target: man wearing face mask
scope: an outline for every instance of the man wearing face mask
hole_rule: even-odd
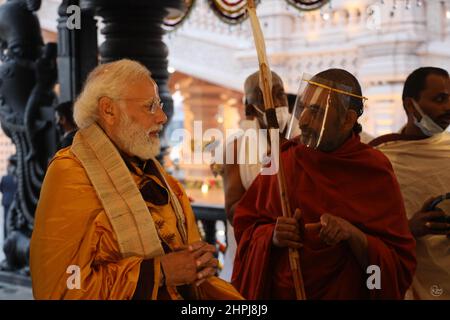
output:
[[[423,299],[450,299],[450,227],[449,220],[445,218],[445,214],[450,215],[450,207],[444,203],[438,205],[442,209],[428,210],[429,205],[437,196],[450,192],[450,134],[444,130],[450,125],[450,81],[448,72],[440,68],[424,67],[416,70],[408,76],[404,86],[403,95],[403,103],[408,119],[406,126],[399,133],[381,136],[370,143],[384,153],[391,161],[401,188],[411,231],[416,239],[417,244],[416,253],[418,262],[417,269],[411,290],[406,298]]]
[[[300,137],[289,141],[282,146],[280,161],[283,165],[287,196],[294,218],[283,217],[276,175],[259,175],[236,206],[234,220],[235,235],[238,245],[232,279],[233,284],[246,299],[296,299],[294,284],[287,248],[298,249],[306,299],[402,299],[411,282],[415,266],[414,241],[409,229],[399,187],[388,159],[380,152],[360,142],[361,127],[356,120],[363,114],[363,97],[359,83],[353,75],[342,69],[330,69],[311,77],[304,76],[291,123],[297,122],[301,130]]]
[[[240,200],[255,178],[261,171],[262,167],[261,163],[267,153],[269,153],[270,145],[266,137],[263,133],[259,136],[259,129],[267,129],[267,120],[264,111],[264,106],[262,94],[259,85],[259,71],[248,76],[244,84],[245,114],[246,118],[240,122],[241,134],[228,143],[226,153],[232,153],[234,158],[232,163],[225,162],[223,174],[225,197],[225,208],[227,216],[227,238],[228,242],[223,271],[221,273],[221,277],[230,282],[232,272],[236,246],[232,224],[236,204]],[[274,72],[272,72],[273,80],[273,87],[272,89],[277,118],[280,129],[280,139],[284,139],[283,134],[285,133],[290,115],[288,109],[288,103],[281,78]],[[244,136],[250,136],[251,131],[256,133],[254,141],[245,140]],[[238,161],[239,157],[245,157],[245,161]],[[248,154],[253,151],[253,158]]]

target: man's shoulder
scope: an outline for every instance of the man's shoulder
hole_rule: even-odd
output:
[[[426,138],[419,136],[413,136],[400,133],[390,133],[376,138],[369,142],[369,145],[376,148],[382,148],[386,145],[394,143],[414,143],[418,141],[424,141],[431,138]],[[441,136],[443,137],[449,135],[448,133],[443,133]]]
[[[78,166],[82,167],[81,162],[80,162],[72,151],[70,146],[59,149],[49,163],[49,166],[54,165],[69,165]]]
[[[58,150],[51,161],[52,162],[55,160],[57,160],[65,158],[76,159],[76,158],[72,151],[70,146],[68,146]]]
[[[81,162],[80,161],[71,150],[70,146],[59,150],[54,156],[50,162],[48,167],[47,174],[52,174],[61,175],[60,179],[68,178],[69,176],[72,180],[75,177],[85,180],[89,180],[88,179],[86,172]]]
[[[384,166],[388,164],[390,168],[390,161],[386,155],[381,151],[370,143],[368,144],[361,142],[359,144],[358,150],[364,154],[363,159],[370,159],[371,163],[380,163]]]
[[[290,150],[291,150],[297,146],[299,146],[300,142],[299,137],[295,137],[295,138],[284,141],[282,143],[280,147],[281,152],[284,153],[289,151]]]
[[[378,137],[369,142],[368,144],[373,147],[377,147],[385,143],[390,142],[401,140],[404,140],[404,135],[403,135],[399,133],[389,133],[391,134],[386,134]]]

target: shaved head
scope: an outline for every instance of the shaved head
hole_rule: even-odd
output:
[[[244,90],[247,97],[247,94],[252,92],[259,88],[259,71],[256,71],[246,78],[244,85]],[[278,74],[272,71],[272,81],[274,86],[276,82],[282,85],[284,85],[283,84],[282,80]]]
[[[339,84],[348,88],[344,91],[360,96],[362,96],[362,91],[359,82],[354,75],[345,70],[341,69],[329,69],[319,73],[314,76],[314,78],[318,78],[328,80],[331,82]],[[364,104],[362,99],[354,97],[349,97],[348,104],[347,108],[354,110],[357,114],[359,118],[363,113],[363,108]],[[360,123],[355,123],[355,127],[352,130],[359,134],[362,130]],[[343,102],[339,97],[344,95],[337,93],[333,92],[333,95]]]
[[[302,98],[300,105],[301,113],[299,119],[299,125],[301,132],[300,141],[309,147],[317,149],[324,152],[331,152],[337,149],[345,143],[354,133],[358,134],[363,130],[357,120],[363,110],[363,98],[354,97],[347,94],[353,94],[362,97],[360,84],[355,77],[347,71],[340,69],[329,69],[315,75],[307,84],[304,90],[301,94]],[[334,89],[334,90],[327,89],[327,87]]]
[[[245,105],[245,109],[246,115],[257,115],[256,110],[255,112],[254,107],[257,107],[259,110],[264,111],[264,104],[263,95],[261,90],[259,86],[259,71],[256,71],[247,77],[244,84]],[[272,71],[272,93],[275,107],[288,106],[287,96],[284,91],[284,87],[283,82],[279,75]]]

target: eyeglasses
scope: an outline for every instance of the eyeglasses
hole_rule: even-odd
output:
[[[160,99],[154,99],[153,101],[146,104],[146,108],[150,111],[151,114],[157,113],[156,112],[158,109],[163,110],[164,104]]]
[[[147,101],[143,106],[152,114],[155,114],[158,109],[163,110],[164,104],[159,98],[156,98],[151,101]],[[136,98],[117,98],[113,100],[132,100],[130,101],[137,100],[144,100],[146,99]]]

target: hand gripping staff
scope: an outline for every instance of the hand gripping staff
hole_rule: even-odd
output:
[[[251,23],[255,45],[259,62],[260,88],[263,94],[263,99],[268,123],[268,127],[271,132],[279,128],[276,116],[272,94],[272,74],[269,68],[266,53],[265,42],[258,18],[256,14],[256,8],[254,0],[247,0],[247,10]],[[300,263],[300,257],[297,249],[289,248],[289,259],[295,287],[296,296],[297,300],[305,300],[306,298],[301,270]],[[277,177],[282,208],[283,217],[293,217],[289,202],[287,198],[285,178],[282,162],[277,159],[274,160],[278,162],[278,168]],[[278,149],[275,156],[279,157],[280,153]]]

